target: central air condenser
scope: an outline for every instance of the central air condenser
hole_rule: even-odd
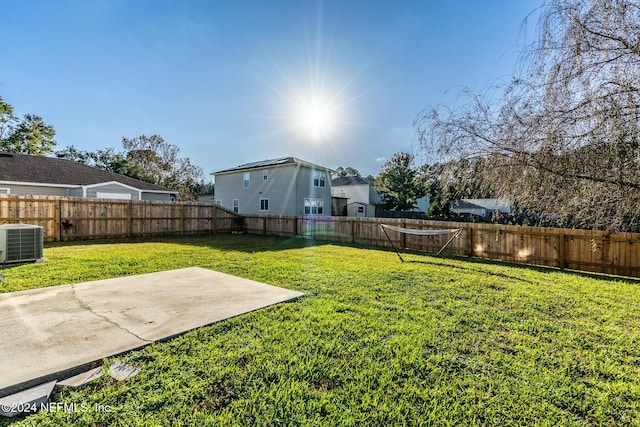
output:
[[[24,224],[9,224],[5,225],[0,225],[0,263],[23,262],[34,261],[43,257],[43,228],[39,226]]]

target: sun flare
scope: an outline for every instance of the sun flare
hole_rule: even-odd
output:
[[[307,104],[299,106],[299,110],[297,116],[297,127],[307,136],[315,140],[319,140],[328,137],[334,129],[336,121],[335,112],[331,105],[320,101],[315,100]]]

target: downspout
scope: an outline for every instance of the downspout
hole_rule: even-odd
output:
[[[300,208],[298,196],[299,196],[298,190],[299,170],[299,164],[296,163],[295,166],[295,178],[294,176],[295,182],[295,192],[296,196],[295,197],[295,201],[296,209]],[[303,206],[302,204],[303,209],[301,210],[299,215],[303,215],[304,211],[304,197],[303,200]]]

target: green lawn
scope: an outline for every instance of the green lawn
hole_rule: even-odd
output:
[[[82,242],[49,245],[45,250],[46,263],[4,268],[4,292],[192,266],[200,266],[307,293],[305,298],[247,314],[117,358],[142,369],[140,375],[118,383],[105,377],[78,391],[64,390],[53,395],[54,401],[108,407],[111,412],[87,410],[41,413],[17,420],[2,420],[0,424],[52,425],[400,425],[640,425],[640,282],[632,280],[459,259],[410,254],[402,256],[409,262],[401,263],[394,252],[290,239],[223,235],[120,242]]]

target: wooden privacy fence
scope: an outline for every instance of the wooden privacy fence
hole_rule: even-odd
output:
[[[640,233],[609,233],[596,231],[434,221],[385,218],[310,217],[244,215],[244,228],[247,233],[274,236],[300,236],[336,242],[391,246],[380,227],[380,223],[423,230],[463,228],[462,232],[443,252],[450,254],[493,259],[511,262],[629,276],[640,277]],[[0,195],[0,224],[15,223],[35,224],[43,227],[46,241],[165,235],[180,235],[230,232],[236,228],[235,213],[214,205],[191,202],[163,202],[95,199],[43,196]],[[396,247],[437,253],[449,236],[420,236],[404,234],[389,230],[386,232]]]
[[[43,227],[45,241],[56,241],[65,240],[164,235],[178,235],[231,232],[234,224],[234,213],[214,205],[189,202],[168,202],[79,198],[69,197],[0,195],[0,224],[21,223],[38,225]]]
[[[254,234],[289,236],[301,235],[321,240],[382,246],[390,246],[390,242],[380,228],[381,223],[407,228],[426,230],[437,230],[463,228],[461,234],[451,242],[444,253],[462,256],[477,257],[519,263],[629,276],[640,277],[640,233],[608,233],[599,231],[483,224],[404,219],[380,218],[312,217],[284,217],[250,216],[245,218],[246,232]],[[396,247],[436,253],[448,239],[449,235],[421,236],[404,234],[388,230],[387,234]]]

